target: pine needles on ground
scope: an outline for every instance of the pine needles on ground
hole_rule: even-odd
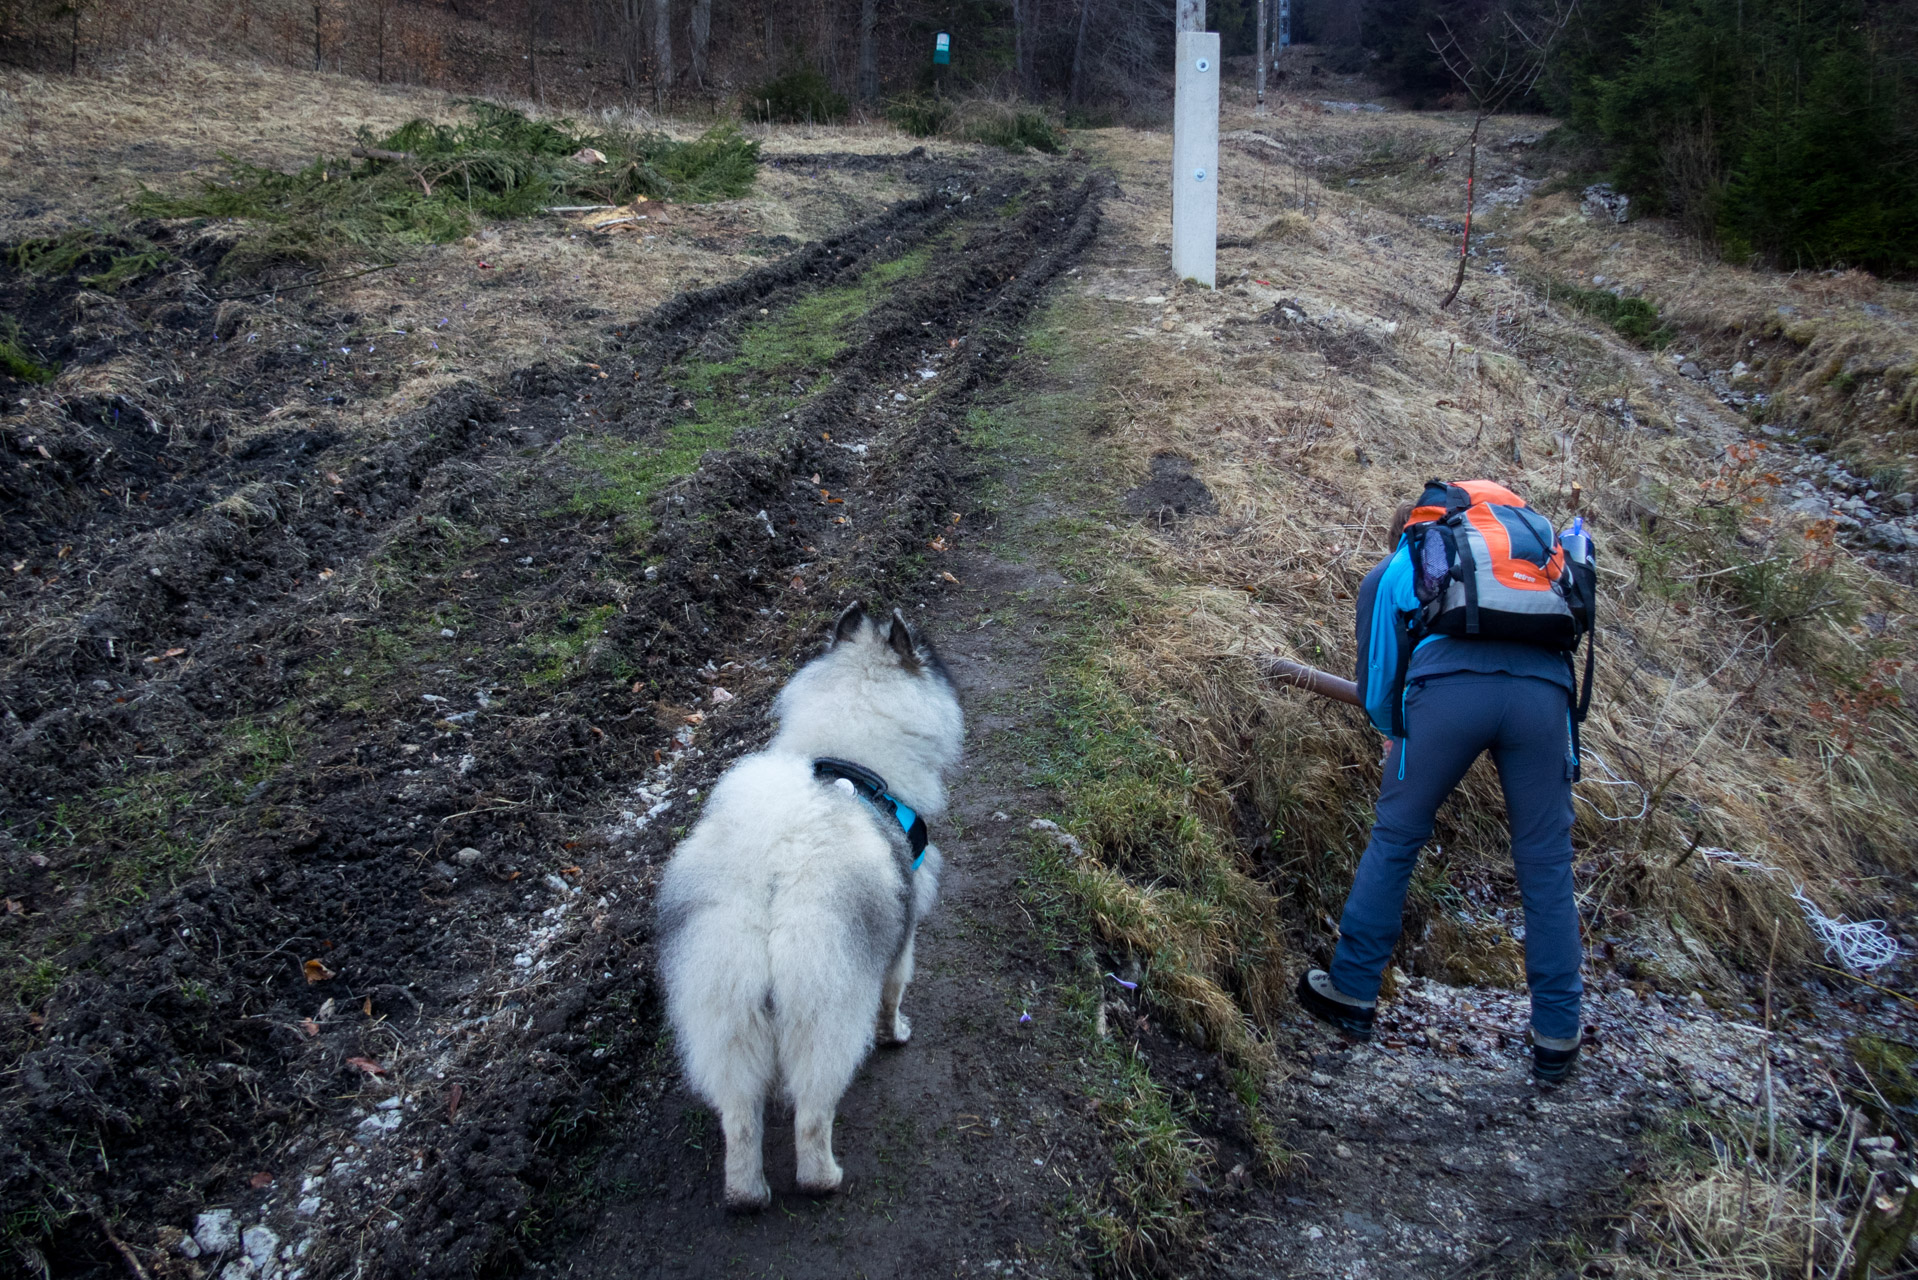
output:
[[[288,261],[319,264],[352,253],[382,257],[404,244],[446,242],[468,234],[480,219],[527,217],[559,203],[619,204],[639,196],[682,201],[707,201],[737,197],[752,188],[759,145],[725,125],[683,144],[658,133],[583,131],[567,120],[539,121],[492,102],[467,100],[468,120],[454,125],[416,119],[378,139],[363,129],[353,156],[323,159],[290,174],[228,157],[229,174],[181,197],[144,190],[131,204],[136,217],[242,219],[256,228],[228,258],[226,273]]]

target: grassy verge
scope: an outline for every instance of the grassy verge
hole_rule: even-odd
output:
[[[704,202],[737,197],[751,188],[757,169],[757,144],[724,125],[689,143],[635,131],[585,131],[567,120],[537,121],[495,103],[468,100],[468,120],[454,125],[416,119],[379,138],[363,131],[354,155],[323,158],[290,174],[230,158],[226,175],[182,196],[143,191],[129,207],[135,217],[240,219],[249,230],[222,268],[227,273],[283,262],[322,264],[345,256],[388,257],[407,245],[451,241],[469,233],[481,219],[528,217],[556,204],[620,204],[638,197]]]
[[[980,495],[1002,533],[997,555],[1058,566],[1073,586],[1048,602],[1049,654],[1043,700],[1020,710],[1030,725],[1020,747],[1041,785],[1061,798],[1056,818],[1077,845],[1035,835],[1028,864],[1028,897],[1059,946],[1079,949],[1078,971],[1060,996],[1080,1041],[1113,1169],[1103,1187],[1069,1204],[1094,1266],[1111,1275],[1163,1274],[1184,1265],[1203,1246],[1204,1202],[1198,1191],[1215,1160],[1189,1096],[1157,1078],[1136,1042],[1108,1027],[1105,970],[1116,968],[1138,978],[1136,998],[1190,1043],[1225,1055],[1239,1114],[1212,1119],[1242,1127],[1264,1171],[1277,1172],[1288,1159],[1263,1108],[1262,1092],[1276,1059],[1257,1018],[1270,1015],[1285,982],[1276,905],[1206,806],[1205,783],[1119,686],[1103,659],[1116,634],[1156,624],[1165,599],[1102,515],[1118,502],[1110,465],[1123,462],[1100,434],[1111,370],[1097,335],[1105,331],[1078,298],[1058,300],[1030,329],[1014,393],[998,405],[973,410],[965,443],[1018,483],[988,482]]]
[[[1555,282],[1546,289],[1548,300],[1565,302],[1584,314],[1602,321],[1635,345],[1656,350],[1665,348],[1677,337],[1676,330],[1664,321],[1657,306],[1645,298],[1620,296],[1604,289],[1587,288]]]
[[[1863,1112],[1847,1110],[1834,1133],[1808,1132],[1791,1117],[1770,1115],[1762,1108],[1728,1116],[1688,1106],[1665,1113],[1642,1141],[1651,1167],[1607,1247],[1573,1244],[1588,1274],[1611,1274],[1636,1280],[1667,1276],[1751,1277],[1789,1275],[1851,1278],[1896,1275],[1918,1219],[1918,1190],[1904,1191],[1904,1176],[1874,1168],[1872,1126]],[[1854,1047],[1853,1073],[1865,1070],[1876,1043]]]
[[[1017,154],[1030,149],[1050,154],[1061,152],[1067,146],[1064,135],[1044,110],[988,99],[958,102],[909,94],[886,105],[887,119],[901,131],[915,137],[944,137],[999,147]]]
[[[746,327],[730,357],[718,360],[688,357],[663,375],[691,407],[652,438],[638,442],[607,434],[569,438],[568,459],[589,477],[570,501],[570,509],[583,514],[626,518],[627,537],[644,536],[652,528],[649,512],[653,500],[667,483],[692,471],[709,450],[728,448],[742,429],[781,417],[829,385],[831,364],[855,342],[860,322],[901,282],[925,271],[934,251],[925,246],[871,266],[853,280],[806,295],[778,313]]]

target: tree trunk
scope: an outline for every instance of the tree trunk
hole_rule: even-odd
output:
[[[652,0],[654,23],[653,33],[655,97],[657,104],[664,106],[674,78],[673,56],[671,38],[671,22],[672,14],[670,0]]]
[[[384,84],[384,60],[386,37],[387,0],[378,0],[375,7],[376,25],[376,79],[379,84]]]
[[[1205,0],[1177,0],[1177,14],[1176,31],[1204,32],[1206,25],[1206,11]]]
[[[1448,308],[1455,300],[1462,287],[1466,271],[1474,203],[1474,193],[1476,153],[1480,129],[1484,116],[1482,112],[1476,116],[1470,139],[1470,148],[1466,189],[1466,206],[1460,256],[1454,281],[1449,291],[1439,305],[1441,310]]]
[[[318,72],[323,70],[322,30],[322,5],[316,0],[313,6],[314,71]]]
[[[764,32],[763,53],[766,61],[771,64],[776,54],[775,37],[775,19],[776,15],[775,0],[764,0]]]
[[[875,103],[879,95],[879,81],[876,60],[875,36],[877,17],[877,0],[862,0],[860,16],[860,36],[857,84],[859,100],[868,105]]]
[[[526,59],[528,66],[528,81],[529,97],[534,101],[543,103],[538,67],[536,41],[539,22],[543,12],[543,0],[527,0],[525,15]]]
[[[713,0],[693,0],[691,12],[691,74],[696,85],[704,89],[711,32]]]
[[[644,43],[643,30],[643,13],[641,0],[620,0],[620,20],[619,45],[621,52],[623,82],[627,88],[637,89],[641,82]]]
[[[1032,36],[1030,29],[1030,11],[1034,0],[1011,0],[1015,30],[1015,79],[1020,94],[1029,96],[1030,88],[1027,68]]]
[[[1256,99],[1255,113],[1264,115],[1267,68],[1268,16],[1269,0],[1256,0],[1257,12],[1255,45],[1256,57],[1255,87]]]
[[[1090,15],[1093,5],[1091,0],[1082,0],[1076,37],[1070,82],[1068,90],[1068,100],[1075,105],[1083,102],[1084,84],[1084,62]]]
[[[82,5],[79,0],[71,0],[70,75],[77,75],[78,63],[78,49],[80,41],[80,20]]]

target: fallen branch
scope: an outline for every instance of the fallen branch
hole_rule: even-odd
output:
[[[1333,700],[1363,707],[1363,700],[1353,682],[1309,666],[1274,656],[1265,660],[1262,669],[1263,674],[1281,683],[1291,685]]]
[[[417,158],[414,154],[374,148],[353,147],[350,154],[354,157],[399,162],[411,161]]]

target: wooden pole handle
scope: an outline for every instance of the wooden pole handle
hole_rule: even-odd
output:
[[[1363,701],[1354,682],[1303,664],[1275,656],[1265,659],[1264,673],[1278,682],[1297,687],[1326,698],[1363,708]]]

